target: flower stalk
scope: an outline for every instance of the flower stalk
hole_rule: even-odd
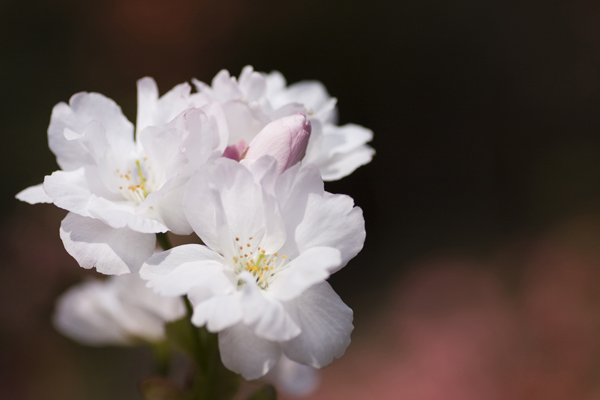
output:
[[[175,329],[185,329],[189,334],[182,333],[182,337],[188,337],[187,344],[182,345],[188,348],[186,354],[196,363],[196,370],[191,386],[192,396],[191,400],[228,400],[234,395],[239,384],[239,377],[226,369],[222,363],[219,352],[217,335],[209,332],[206,327],[198,328],[191,323],[193,312],[193,307],[187,296],[182,296],[186,309],[186,316],[178,322],[183,322],[186,326],[179,326]],[[167,233],[156,233],[157,240],[162,249],[166,251],[173,248]],[[163,359],[159,360],[157,356],[159,372],[168,371],[168,360]]]

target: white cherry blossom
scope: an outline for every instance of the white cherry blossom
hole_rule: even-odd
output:
[[[153,254],[155,243],[155,233],[170,231],[180,234],[188,234],[192,231],[184,215],[181,200],[185,185],[194,170],[207,161],[221,156],[226,146],[227,131],[224,116],[218,104],[207,104],[198,108],[189,108],[190,85],[180,84],[159,99],[155,82],[148,77],[138,81],[138,129],[134,140],[134,128],[113,101],[98,93],[78,93],[71,98],[69,104],[59,103],[54,107],[48,132],[50,147],[57,157],[57,162],[62,169],[45,178],[44,183],[27,189],[18,194],[17,198],[30,203],[50,202],[70,212],[61,225],[61,237],[67,251],[85,268],[96,267],[99,272],[110,274],[120,274],[138,270],[144,260]]]
[[[365,236],[363,214],[350,197],[325,193],[319,170],[313,165],[295,165],[279,175],[277,161],[266,155],[247,167],[225,157],[204,166],[191,178],[184,197],[184,210],[194,230],[206,245],[184,245],[156,255],[145,262],[140,273],[152,289],[165,296],[178,296],[187,294],[194,307],[192,322],[213,332],[219,332],[219,346],[224,365],[248,379],[256,379],[266,374],[284,355],[293,361],[317,368],[323,367],[342,356],[349,344],[352,328],[352,310],[347,307],[326,281],[330,275],[341,268],[361,250]]]
[[[120,276],[112,276],[105,280],[92,279],[72,287],[58,299],[53,320],[55,327],[64,335],[83,344],[96,345],[127,345],[143,342],[157,342],[165,339],[164,324],[182,317],[185,313],[185,308],[180,298],[161,297],[145,287],[145,282],[136,274],[128,274]]]
[[[329,96],[324,86],[319,81],[304,81],[287,86],[283,75],[277,71],[267,74],[255,72],[251,66],[245,66],[238,80],[225,70],[220,71],[214,78],[211,85],[193,79],[199,93],[191,95],[192,102],[199,105],[215,101],[221,102],[226,115],[230,134],[228,142],[230,147],[241,146],[245,143],[250,143],[256,134],[270,122],[301,111],[307,115],[312,125],[312,133],[304,162],[318,165],[324,180],[329,181],[339,179],[350,174],[357,168],[370,162],[375,151],[366,144],[372,140],[373,134],[371,130],[355,124],[337,125],[336,99]]]

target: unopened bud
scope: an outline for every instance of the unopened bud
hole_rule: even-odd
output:
[[[310,122],[302,112],[297,114],[279,119],[270,123],[261,130],[249,145],[243,158],[245,163],[252,163],[264,155],[268,155],[273,157],[277,160],[278,166],[278,172],[281,173],[304,158],[311,131],[311,126]]]

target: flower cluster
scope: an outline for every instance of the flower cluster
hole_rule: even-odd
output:
[[[104,282],[90,281],[64,295],[58,304],[55,322],[60,331],[82,342],[96,344],[122,344],[137,341],[157,341],[164,338],[163,324],[186,314],[180,296],[186,296],[193,308],[191,323],[217,334],[220,353],[224,366],[248,379],[263,377],[276,365],[294,362],[319,369],[343,355],[350,342],[353,314],[325,280],[361,251],[365,237],[363,214],[350,197],[325,192],[323,181],[340,179],[371,160],[374,150],[367,145],[373,132],[356,124],[336,125],[336,102],[319,82],[302,82],[288,86],[280,73],[261,74],[247,66],[238,79],[221,70],[209,85],[195,80],[195,93],[187,83],[180,84],[161,97],[152,78],[138,80],[138,111],[135,129],[113,101],[97,93],[79,93],[54,107],[48,131],[49,144],[61,169],[44,178],[44,183],[21,191],[16,198],[31,203],[51,203],[70,212],[61,224],[60,235],[66,249],[82,267],[115,276]],[[182,236],[195,232],[204,244],[187,244],[155,253],[157,237],[168,231]]]

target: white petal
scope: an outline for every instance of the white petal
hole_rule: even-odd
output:
[[[227,145],[228,130],[224,112],[218,103],[211,103],[195,109],[191,109],[182,114],[186,129],[190,132],[184,144],[186,153],[191,167],[194,171],[211,159],[216,159],[221,156]]]
[[[354,313],[342,301],[327,282],[323,282],[310,288],[301,296],[289,302],[285,303],[285,307],[303,332],[297,337],[281,344],[285,355],[291,360],[317,368],[321,368],[331,363],[333,359],[341,357],[350,343],[350,335],[353,329],[352,321]]]
[[[47,195],[43,187],[43,183],[38,185],[32,186],[28,188],[21,191],[15,196],[18,200],[26,202],[30,204],[47,203],[51,203],[53,202],[52,198]]]
[[[68,104],[60,103],[55,106],[52,113],[50,125],[48,131],[50,148],[57,157],[57,161],[63,170],[74,170],[86,164],[87,156],[80,143],[67,140],[64,135],[65,128],[80,135],[91,121],[99,121],[106,130],[108,143],[114,148],[133,148],[133,126],[124,116],[119,106],[113,101],[98,93],[88,93],[82,92],[72,96]]]
[[[266,79],[263,73],[255,72],[252,67],[252,66],[245,66],[242,71],[239,78],[239,85],[240,89],[244,94],[245,100],[249,102],[255,101],[261,98],[265,94],[266,88]]]
[[[81,267],[88,269],[94,267],[101,273],[115,275],[138,271],[145,260],[152,255],[155,245],[155,235],[136,232],[127,228],[117,229],[112,228],[98,220],[83,217],[70,212],[61,223],[60,236],[68,253],[76,259]]]
[[[182,147],[185,136],[184,132],[178,129],[173,128],[168,125],[163,126],[151,126],[146,128],[138,134],[138,141],[142,143],[143,147],[150,162],[153,167],[153,173],[164,173],[165,167],[168,163],[176,154],[181,152],[180,149]],[[161,167],[161,171],[156,171],[156,167]],[[167,179],[171,176],[166,176]]]
[[[174,234],[181,235],[188,235],[194,232],[193,230],[184,214],[183,203],[183,197],[186,185],[174,183],[154,207],[155,211],[160,215],[164,223]]]
[[[305,291],[312,286],[323,281],[329,277],[331,271],[336,270],[342,262],[339,250],[327,247],[313,247],[304,252],[298,257],[290,262],[284,269],[276,274],[276,278],[269,286],[269,293],[271,293],[278,299],[282,301],[289,301],[299,296]]]
[[[113,280],[113,284],[123,300],[129,304],[143,310],[147,311],[163,320],[168,322],[176,320],[184,316],[186,312],[185,307],[181,298],[173,298],[160,296],[155,293],[146,286],[147,282],[141,278],[138,273],[132,273],[108,278]]]
[[[373,139],[373,134],[372,130],[366,128],[355,124],[347,124],[339,127],[331,124],[327,124],[323,126],[323,134],[322,155],[326,160],[332,157],[336,154],[344,154],[356,149],[369,142]]]
[[[298,397],[302,396],[306,396],[312,393],[318,387],[319,377],[317,370],[315,368],[292,361],[283,354],[281,359],[270,371],[265,378],[272,383],[280,390],[287,394]]]
[[[157,126],[166,124],[186,109],[190,107],[189,98],[191,88],[188,83],[183,83],[176,86],[158,99],[158,87],[152,78],[146,77],[138,81],[138,114],[136,126],[136,130],[138,133],[149,126]]]
[[[295,231],[297,227],[304,217],[309,195],[314,194],[321,196],[324,194],[323,182],[321,178],[319,170],[313,165],[296,165],[283,173],[277,180],[275,187],[275,191],[277,199],[285,225],[288,237],[294,237]]]
[[[190,300],[194,305],[194,311],[191,322],[197,326],[202,326],[206,325],[209,332],[219,332],[236,324],[242,320],[242,310],[239,293],[220,296],[214,296],[202,301],[196,301],[193,295],[190,296]]]
[[[45,177],[43,186],[48,196],[52,198],[55,205],[59,207],[83,216],[90,216],[87,207],[89,201],[92,195],[89,189],[85,175],[84,167],[73,171],[56,171],[51,175]]]
[[[150,210],[144,215],[139,215],[135,214],[136,210],[133,204],[125,201],[119,202],[109,201],[103,198],[92,196],[88,203],[88,207],[89,215],[93,217],[101,220],[108,225],[114,228],[123,228],[127,227],[132,230],[143,233],[156,233],[165,232],[169,229],[159,220],[159,216],[154,213]]]
[[[143,279],[148,280],[148,286],[164,296],[176,296],[185,294],[193,288],[198,286],[210,289],[213,293],[220,294],[233,292],[234,289],[228,277],[223,270],[223,257],[204,246],[191,244],[176,247],[167,251],[154,255],[145,262],[140,271],[140,275]]]
[[[228,144],[236,144],[239,140],[243,140],[247,143],[251,142],[252,140],[264,126],[271,121],[265,116],[259,113],[253,112],[249,105],[241,101],[229,101],[223,104],[223,108],[226,117],[229,133]]]
[[[191,86],[186,82],[184,82],[175,86],[161,97],[158,101],[153,123],[155,125],[159,125],[166,124],[186,109],[190,107],[188,99],[191,91]]]
[[[246,283],[245,284],[240,299],[243,309],[243,323],[247,326],[258,336],[267,340],[280,341],[284,341],[292,339],[300,334],[300,329],[288,315],[281,302],[269,293],[258,288],[255,282],[255,278],[247,272],[242,272],[237,276]]]
[[[227,70],[222,70],[212,79],[212,89],[214,90],[215,94],[217,100],[223,101],[241,99],[243,95],[234,77],[231,77]]]
[[[284,76],[278,71],[273,71],[266,75],[267,91],[268,96],[270,96],[274,93],[276,93],[284,89],[285,89],[287,83]]]
[[[237,162],[222,157],[214,163],[208,164],[192,177],[185,192],[184,201],[184,211],[193,229],[207,245],[227,258],[233,255],[233,241],[235,237],[246,238],[255,236],[265,228],[262,190],[254,181],[251,173]]]
[[[330,247],[340,250],[342,257],[342,262],[338,269],[344,266],[362,249],[366,235],[362,210],[358,207],[354,207],[354,201],[348,196],[325,193],[324,196],[309,194],[304,217],[295,230],[295,241],[288,238],[281,252],[291,257],[304,252],[310,248],[319,246]],[[297,254],[296,249],[292,246],[297,246]]]
[[[349,175],[360,166],[367,164],[371,161],[375,153],[375,150],[369,146],[364,145],[355,149],[348,153],[342,154],[337,154],[325,161],[317,164],[325,181],[334,181]]]
[[[149,194],[143,202],[139,206],[137,209],[137,213],[141,213],[149,208],[154,208],[162,199],[179,185],[184,184],[180,178],[179,180],[179,175],[188,164],[188,160],[184,153],[178,150],[172,157],[167,164],[165,174],[168,177],[159,189]],[[168,208],[161,211],[168,215],[170,210]],[[182,204],[177,204],[181,207],[182,207]],[[162,215],[159,211],[158,215]]]
[[[160,278],[150,280],[148,286],[158,293],[164,296],[180,296],[187,293],[194,287],[202,287],[210,289],[212,292],[220,294],[233,292],[234,288],[228,276],[224,273],[222,263],[212,260],[196,260],[181,264],[170,273]],[[147,268],[147,263],[143,265]]]
[[[158,296],[144,286],[145,282],[136,274],[127,274],[120,276],[113,276],[103,281],[89,281],[75,286],[70,289],[58,300],[54,320],[56,326],[63,334],[83,343],[90,344],[132,344],[139,339],[152,342],[164,339],[164,323],[182,317],[185,313],[185,308],[180,298],[167,298]]]
[[[279,344],[258,337],[248,328],[241,323],[224,330],[219,333],[219,347],[222,361],[227,368],[242,375],[245,379],[250,380],[259,378],[264,375],[274,366],[281,356],[281,350]]]
[[[131,340],[111,316],[104,308],[109,303],[114,303],[114,298],[106,295],[104,282],[97,280],[93,280],[73,287],[58,298],[53,319],[54,327],[64,335],[84,344],[95,345],[119,345],[130,344]]]
[[[271,96],[271,100],[275,108],[292,102],[305,104],[306,106],[316,110],[320,109],[330,98],[329,94],[323,84],[317,81],[303,81],[291,85],[278,93]]]
[[[136,130],[139,134],[146,126],[153,125],[153,118],[152,116],[155,111],[156,104],[159,94],[157,85],[153,78],[149,77],[145,77],[137,81],[137,111]]]
[[[271,120],[276,120],[288,116],[296,114],[299,112],[303,113],[307,111],[303,104],[299,103],[289,103],[269,112],[268,115]]]
[[[203,260],[222,261],[222,257],[205,246],[196,244],[188,244],[175,247],[169,250],[155,254],[144,262],[144,266],[140,272],[141,277],[146,280],[149,280],[163,277],[169,274],[182,264],[199,260]]]

